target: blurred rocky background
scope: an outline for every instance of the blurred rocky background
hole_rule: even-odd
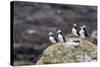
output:
[[[71,29],[74,23],[78,24],[79,30],[80,28],[80,26],[84,24],[88,27],[87,28],[89,35],[93,35],[92,33],[93,31],[93,33],[97,31],[97,7],[95,6],[90,6],[74,5],[54,4],[48,3],[44,3],[26,2],[21,2],[15,1],[14,4],[14,19],[13,26],[14,46],[14,65],[20,65],[35,64],[40,58],[42,56],[43,50],[47,48],[50,44],[49,40],[48,39],[48,32],[52,31],[52,32],[56,33],[57,30],[60,29],[62,30],[65,36],[70,34],[71,33]]]

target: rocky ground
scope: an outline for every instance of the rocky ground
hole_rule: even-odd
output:
[[[64,36],[70,35],[72,26],[74,22],[75,23],[78,24],[79,29],[80,29],[80,25],[86,24],[89,35],[93,32],[91,31],[97,30],[97,7],[95,6],[89,6],[71,5],[65,5],[59,4],[61,5],[56,4],[42,3],[22,2],[14,2],[14,20],[13,25],[14,31],[13,30],[14,41],[14,57],[15,63],[13,64],[17,65],[34,64],[41,58],[43,52],[50,44],[49,40],[48,39],[48,32],[52,31],[52,32],[56,34],[56,31],[59,29],[63,30]]]
[[[72,37],[74,38],[67,38],[69,39],[65,42],[67,43],[61,43],[53,44],[50,46],[45,50],[44,49],[43,56],[39,59],[41,60],[38,60],[36,64],[49,64],[64,63],[70,63],[74,62],[72,63],[79,62],[85,62],[96,61],[97,57],[97,50],[95,49],[97,49],[96,45],[84,39],[84,40],[81,38],[76,38]],[[80,42],[81,43],[76,43],[73,41],[77,41],[76,40]],[[79,45],[76,45],[77,44]]]

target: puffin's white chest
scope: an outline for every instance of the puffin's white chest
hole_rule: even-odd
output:
[[[58,38],[60,42],[64,42],[63,36],[60,34],[58,34]]]
[[[80,32],[79,32],[81,37],[84,38],[85,37],[84,32],[83,28],[82,30],[81,28]]]
[[[50,36],[49,39],[51,43],[56,43],[56,39],[55,41],[54,37]]]
[[[72,31],[73,35],[78,36],[77,31],[75,28],[72,28]]]

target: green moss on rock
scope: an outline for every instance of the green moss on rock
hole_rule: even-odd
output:
[[[96,45],[84,39],[80,38],[68,38],[66,43],[61,43],[53,44],[46,49],[44,50],[43,55],[37,62],[36,64],[51,64],[62,63],[77,62],[84,62],[85,57],[84,59],[85,52],[86,53],[90,53],[90,54],[92,58],[96,58],[97,57],[97,53],[96,49],[97,49]],[[80,42],[81,43],[77,46],[76,47],[73,43],[74,40],[79,40]]]

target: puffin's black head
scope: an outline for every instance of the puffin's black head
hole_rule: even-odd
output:
[[[83,26],[80,26],[80,29],[83,29]]]
[[[53,36],[53,33],[51,32],[48,33],[49,36]]]
[[[83,27],[83,30],[86,30],[86,25],[81,26]]]
[[[73,24],[73,27],[76,28],[77,24]]]
[[[86,25],[83,25],[83,28],[86,28]]]
[[[58,34],[62,34],[62,31],[60,30],[57,31]]]

